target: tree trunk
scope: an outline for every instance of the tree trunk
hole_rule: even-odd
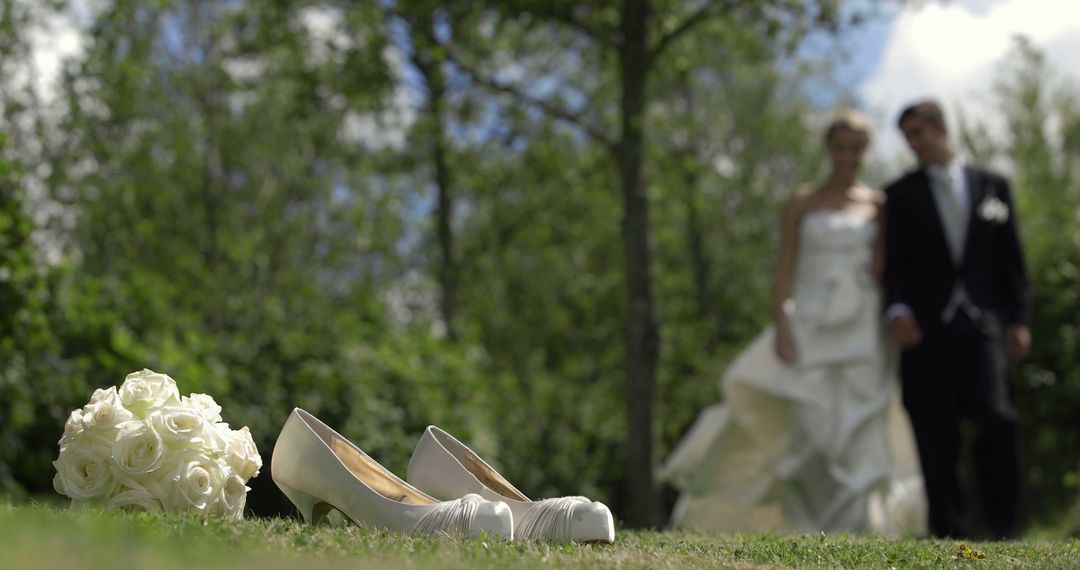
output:
[[[419,23],[413,23],[414,63],[424,78],[428,91],[427,118],[431,127],[431,157],[434,168],[434,181],[437,193],[434,220],[439,253],[438,274],[440,289],[440,311],[448,338],[457,339],[455,320],[457,308],[458,270],[454,252],[454,236],[452,224],[454,201],[452,190],[452,175],[447,158],[447,141],[443,113],[445,102],[445,80],[440,60],[432,56],[433,41],[428,37],[432,33],[430,20],[425,18]]]
[[[432,143],[432,156],[435,168],[435,181],[437,190],[436,227],[440,255],[439,278],[441,288],[440,307],[448,338],[453,340],[457,338],[455,319],[457,308],[458,270],[454,252],[454,235],[452,225],[452,216],[454,203],[451,185],[451,174],[446,155],[446,141],[442,110],[444,102],[444,92],[440,68],[437,79],[438,89],[431,89],[431,114],[436,131]]]
[[[623,238],[626,253],[628,297],[627,334],[627,416],[629,425],[627,448],[626,478],[628,494],[626,521],[631,527],[660,527],[665,522],[659,493],[654,476],[654,444],[653,413],[659,345],[659,331],[655,320],[652,294],[649,219],[649,207],[643,174],[646,79],[648,71],[648,0],[624,0],[622,14],[622,47],[619,51],[622,90],[621,105],[622,130],[617,151],[621,182],[624,197]]]
[[[712,302],[713,296],[709,288],[711,268],[709,259],[704,246],[704,238],[696,198],[696,189],[699,177],[690,166],[684,164],[684,183],[686,187],[685,202],[687,247],[692,271],[698,310],[698,318],[703,323],[707,323],[713,331],[709,339],[710,344],[716,340],[716,336],[712,320]]]
[[[211,279],[217,284],[221,246],[219,242],[222,200],[227,194],[223,186],[226,176],[219,145],[216,139],[221,97],[217,80],[211,73],[206,73],[196,85],[196,89],[192,95],[196,105],[199,135],[203,164],[200,192],[205,225],[204,229],[205,241],[202,245],[203,260]],[[191,1],[189,5],[191,13],[193,49],[200,50],[208,66],[219,66],[219,50],[212,36],[205,28],[201,2]],[[224,330],[226,321],[225,313],[211,310],[208,315],[208,324],[211,331],[218,332]]]

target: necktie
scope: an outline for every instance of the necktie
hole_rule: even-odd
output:
[[[941,173],[935,180],[936,191],[939,195],[938,203],[942,206],[942,218],[953,259],[959,262],[962,257],[966,226],[966,215],[956,193],[952,177],[945,173]]]

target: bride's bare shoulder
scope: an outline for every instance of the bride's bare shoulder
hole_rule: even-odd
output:
[[[804,184],[796,187],[789,198],[787,205],[787,211],[800,214],[809,207],[811,207],[816,196],[816,188],[808,184]]]

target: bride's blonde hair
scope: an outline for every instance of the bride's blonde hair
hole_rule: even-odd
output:
[[[822,141],[827,145],[836,133],[842,130],[850,130],[865,136],[868,143],[873,141],[873,127],[870,121],[864,114],[852,109],[842,109],[836,113],[833,119],[827,127]]]

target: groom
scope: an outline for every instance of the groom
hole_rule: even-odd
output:
[[[903,349],[900,366],[904,401],[913,425],[928,496],[931,532],[938,537],[968,537],[972,531],[959,475],[961,451],[961,419],[971,420],[977,430],[973,450],[974,466],[987,524],[996,539],[1016,536],[1020,485],[1018,417],[1010,401],[1009,361],[1024,358],[1030,346],[1031,295],[1016,225],[1016,215],[1008,182],[999,175],[964,164],[956,156],[941,107],[934,101],[921,101],[903,110],[897,123],[920,165],[887,187],[886,223],[885,314],[893,341]]]

